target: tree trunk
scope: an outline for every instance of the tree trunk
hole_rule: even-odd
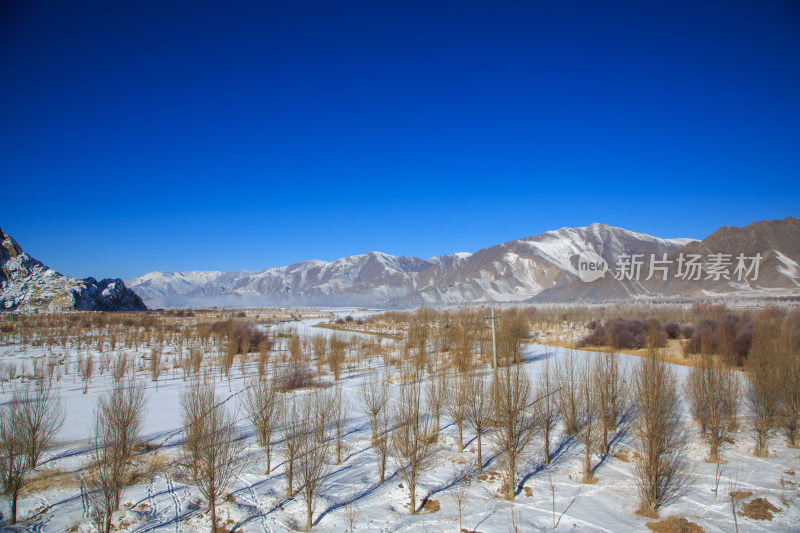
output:
[[[716,463],[718,459],[718,451],[720,444],[719,439],[716,435],[712,435],[710,441],[709,462]]]
[[[18,492],[18,488],[14,488],[12,492],[11,501],[11,512],[10,525],[16,524],[17,518],[17,506]]]
[[[590,482],[592,476],[591,471],[591,449],[588,443],[585,447],[584,480],[583,478],[584,483]]]
[[[308,498],[306,503],[307,509],[307,522],[306,526],[307,530],[311,529],[313,525],[312,520],[312,505],[311,498]]]
[[[265,447],[266,457],[266,474],[270,474],[271,470],[270,448],[270,444],[269,443],[271,439],[271,437],[267,437],[267,442]]]
[[[415,499],[415,484],[413,483],[409,483],[410,497],[410,504],[411,514],[414,515],[416,514]]]
[[[463,423],[460,422],[456,425],[458,425],[458,449],[459,453],[463,451]]]
[[[603,432],[603,438],[602,449],[603,455],[608,455],[609,451],[608,436],[608,429],[604,427]]]
[[[550,451],[550,431],[547,427],[544,432],[544,464],[549,465],[551,460]]]
[[[515,478],[516,456],[510,453],[507,476],[507,480],[506,495],[507,500],[515,500]]]
[[[477,434],[477,453],[478,471],[483,471],[482,458],[481,433],[479,431]]]
[[[216,533],[216,513],[215,502],[211,500],[211,533]]]
[[[290,459],[288,468],[287,485],[287,497],[291,497],[292,495],[293,472],[293,461],[291,460]]]

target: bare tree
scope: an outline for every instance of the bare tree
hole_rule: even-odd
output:
[[[258,375],[260,379],[264,379],[266,375],[267,366],[269,362],[270,350],[270,341],[267,339],[262,339],[258,344],[259,355],[258,366]]]
[[[125,353],[121,353],[112,364],[112,376],[114,381],[118,382],[124,378],[128,369],[128,358]]]
[[[326,361],[327,347],[329,340],[322,334],[314,334],[310,340],[315,359],[319,369]]]
[[[470,428],[475,432],[477,441],[477,467],[479,471],[483,471],[482,454],[482,437],[486,430],[489,424],[491,403],[486,395],[488,391],[483,377],[473,372],[469,377],[466,383],[467,387],[467,414],[466,421]]]
[[[517,364],[520,362],[522,350],[522,341],[527,333],[528,328],[523,315],[517,308],[512,308],[503,312],[497,322],[498,327],[496,337],[498,356],[502,355],[508,364],[512,363]]]
[[[642,512],[656,513],[659,508],[675,500],[687,486],[689,481],[684,456],[684,436],[680,424],[680,409],[678,387],[676,374],[660,357],[656,349],[651,347],[649,356],[640,360],[634,371],[633,380],[633,389],[638,409],[638,417],[633,427],[639,444],[635,469],[636,481],[640,496],[640,508]]]
[[[236,427],[235,417],[224,405],[217,400],[213,381],[203,383],[196,379],[181,395],[181,400],[183,415],[184,439],[189,445],[184,447],[184,452],[187,456],[188,464],[193,466],[187,469],[201,493],[208,502],[211,514],[211,532],[215,532],[217,527],[216,514],[216,503],[229,491],[234,479],[234,474],[243,446],[243,442]]]
[[[385,480],[385,475],[387,459],[389,452],[391,435],[389,427],[389,415],[387,410],[383,410],[379,416],[378,422],[379,428],[379,434],[373,445],[378,455],[379,483],[383,484]]]
[[[79,359],[79,372],[84,383],[85,384],[83,394],[87,394],[89,384],[91,380],[94,370],[94,361],[93,357],[89,355],[87,357]]]
[[[287,483],[287,497],[291,497],[294,491],[293,487],[295,462],[300,452],[304,436],[308,430],[302,417],[303,412],[297,407],[296,396],[291,400],[287,401],[287,407],[284,411],[284,448],[283,452],[286,460],[286,468],[285,472]]]
[[[271,473],[271,455],[270,451],[273,433],[280,424],[282,418],[283,406],[282,398],[276,388],[273,380],[268,381],[255,377],[249,380],[245,392],[244,407],[248,417],[254,428],[257,442],[265,451],[266,457],[266,474]]]
[[[709,462],[717,462],[718,451],[723,440],[729,433],[737,414],[738,390],[738,379],[731,369],[724,367],[721,362],[711,355],[700,353],[698,364],[690,369],[684,388],[686,397],[693,417],[700,427],[703,435],[709,442]]]
[[[513,500],[515,496],[517,467],[533,434],[534,424],[528,408],[532,397],[530,380],[519,365],[510,365],[495,374],[490,393],[494,431],[489,434],[505,472],[504,494],[508,500]]]
[[[444,406],[447,413],[453,420],[456,424],[458,429],[458,451],[463,452],[463,426],[469,412],[469,377],[463,374],[457,374],[447,378],[447,385],[445,393],[445,401]]]
[[[350,495],[347,499],[345,505],[345,512],[346,522],[348,525],[348,529],[350,533],[354,532],[355,523],[356,523],[358,515],[358,511],[357,500],[355,495]]]
[[[577,411],[580,398],[578,368],[575,362],[573,353],[570,349],[566,356],[557,361],[556,368],[556,373],[558,384],[558,403],[559,417],[564,421],[564,430],[566,434],[572,436],[577,432],[578,426],[578,415]]]
[[[341,373],[341,369],[345,359],[345,354],[347,343],[337,335],[335,334],[330,337],[330,350],[327,357],[327,363],[336,381],[338,381]]]
[[[414,362],[417,372],[422,371],[428,362],[427,355],[427,347],[431,332],[431,310],[426,308],[419,308],[413,315],[409,324],[408,335],[406,344],[409,349],[415,351]]]
[[[14,388],[10,400],[0,409],[0,474],[4,491],[11,499],[11,513],[10,524],[16,524],[18,494],[28,472],[37,466],[42,454],[52,443],[64,420],[63,406],[57,392],[49,381],[42,379],[35,379]]]
[[[341,385],[337,385],[334,390],[331,405],[331,416],[336,436],[336,464],[342,464],[342,443],[345,426],[348,419],[348,415],[350,408],[349,402],[343,395],[342,389]]]
[[[133,444],[137,438],[143,424],[145,405],[144,385],[131,374],[129,378],[113,382],[112,387],[99,398],[94,420],[91,457],[94,464],[86,480],[88,485],[92,490],[90,499],[93,510],[106,533],[111,530],[111,521],[113,513],[119,509],[121,497],[124,490],[132,481],[133,464],[131,461]]]
[[[395,427],[392,432],[391,451],[401,476],[406,482],[409,488],[410,508],[411,514],[416,514],[415,494],[418,477],[431,465],[436,449],[436,445],[432,435],[433,429],[432,418],[422,412],[421,389],[419,381],[405,382],[401,385],[396,407],[394,411]]]
[[[465,473],[460,475],[458,479],[457,479],[450,495],[458,509],[459,523],[459,532],[463,531],[462,524],[462,513],[469,494],[470,482],[470,478],[468,474]]]
[[[334,416],[336,398],[335,389],[317,389],[309,393],[313,399],[312,406],[315,419],[314,428],[314,434],[317,441],[321,443],[326,440],[328,427]]]
[[[551,435],[557,424],[559,419],[559,412],[557,398],[556,396],[558,391],[554,386],[548,358],[545,361],[545,368],[537,385],[535,394],[536,398],[534,405],[534,412],[535,424],[541,431],[543,439],[543,460],[544,464],[550,464],[551,458],[550,449]]]
[[[755,439],[755,456],[766,456],[768,452],[768,443],[778,430],[778,419],[780,411],[780,390],[781,378],[779,365],[775,364],[775,339],[779,335],[777,324],[770,322],[760,323],[756,328],[750,353],[745,367],[746,375],[745,403],[747,407]]]
[[[776,344],[777,365],[779,369],[780,380],[779,385],[779,423],[789,447],[800,448],[800,378],[800,341],[795,340],[793,328],[785,324],[781,328]]]
[[[55,436],[63,425],[65,413],[63,404],[59,394],[50,381],[40,378],[29,382],[22,390],[22,397],[25,405],[22,411],[27,445],[27,459],[31,468],[36,468],[44,451],[50,447]]]
[[[231,388],[231,371],[239,346],[235,340],[231,339],[222,348],[225,348],[220,355],[219,363],[222,374],[227,378],[230,392]]]
[[[15,525],[17,516],[17,504],[18,494],[25,477],[30,469],[30,465],[27,458],[26,439],[24,423],[24,403],[20,389],[15,389],[9,402],[3,406],[0,412],[0,455],[0,473],[2,477],[3,491],[11,499],[11,514],[8,524]]]
[[[609,454],[609,433],[616,431],[626,409],[627,389],[625,377],[625,369],[620,365],[618,355],[613,352],[604,353],[600,352],[595,354],[595,360],[593,372],[594,379],[593,386],[595,392],[599,419],[601,425],[602,437],[601,453],[605,455]]]
[[[378,433],[378,419],[380,414],[386,407],[388,400],[388,391],[385,377],[382,373],[375,372],[366,376],[362,382],[358,392],[361,400],[362,408],[363,412],[369,416],[371,425],[373,442],[377,439]]]
[[[163,369],[162,358],[162,351],[158,348],[152,348],[149,362],[150,372],[153,380],[156,384],[156,390],[158,390],[158,381],[160,376]]]
[[[313,525],[312,519],[315,499],[327,479],[330,470],[327,461],[330,445],[327,439],[318,439],[313,436],[325,431],[323,418],[317,416],[319,398],[315,395],[306,395],[301,403],[300,412],[305,430],[299,436],[300,444],[297,457],[297,467],[298,477],[302,487],[301,492],[306,504],[307,517],[306,528],[311,529]]]
[[[440,420],[442,409],[443,411],[446,395],[446,382],[444,373],[437,376],[431,376],[426,383],[426,400],[428,408],[434,420],[434,435],[438,435],[440,428]]]
[[[578,416],[578,426],[575,437],[584,447],[584,458],[583,483],[592,483],[594,480],[591,457],[595,449],[598,448],[604,433],[600,414],[597,387],[600,381],[594,373],[596,368],[588,359],[579,372],[579,402],[577,410]]]

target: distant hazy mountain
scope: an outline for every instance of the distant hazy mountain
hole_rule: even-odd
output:
[[[104,311],[131,310],[142,310],[146,308],[140,297],[125,286],[121,279],[105,279],[99,282],[92,277],[81,280],[67,277],[51,269],[22,251],[18,243],[0,229],[0,310],[12,310],[20,312],[83,310]]]
[[[153,272],[128,281],[128,285],[151,306],[266,305],[370,305],[390,306],[455,304],[478,302],[521,302],[533,299],[544,292],[578,283],[577,256],[585,250],[595,251],[612,266],[620,255],[626,253],[657,254],[675,252],[692,239],[664,239],[601,224],[580,228],[565,228],[479,250],[475,253],[459,253],[430,258],[400,257],[374,252],[344,258],[329,262],[314,260],[259,271],[209,272]]]

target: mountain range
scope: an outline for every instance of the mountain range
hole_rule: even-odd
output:
[[[51,312],[81,310],[92,311],[116,311],[143,310],[147,308],[139,296],[125,286],[121,279],[104,279],[98,282],[95,278],[78,279],[67,277],[51,269],[25,253],[15,240],[0,229],[0,310],[23,312]]]
[[[150,306],[199,306],[226,305],[262,306],[319,305],[358,305],[383,306],[452,305],[487,302],[546,302],[601,301],[657,297],[690,298],[720,295],[783,295],[800,293],[800,219],[789,217],[782,220],[756,222],[742,228],[724,226],[704,239],[665,239],[597,223],[585,227],[560,229],[482,249],[473,253],[456,253],[424,259],[373,252],[343,258],[330,262],[313,260],[257,271],[232,271],[150,272],[125,283]],[[583,252],[593,252],[605,261],[611,270],[595,282],[581,280],[578,260]],[[735,273],[739,253],[750,260],[759,254],[758,275],[738,279]],[[690,256],[700,257],[698,279],[677,277],[679,263]],[[634,256],[645,263],[640,276],[629,279],[620,273],[619,262]],[[646,279],[651,256],[672,270]],[[727,263],[727,277],[716,275],[721,261],[714,261],[713,254],[723,254],[722,263]]]

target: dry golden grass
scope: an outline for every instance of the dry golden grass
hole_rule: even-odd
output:
[[[75,488],[80,486],[80,482],[77,473],[54,469],[43,469],[36,472],[27,479],[21,490],[21,496],[24,496],[52,489]]]
[[[670,517],[656,522],[648,522],[646,525],[648,528],[656,533],[703,533],[704,531],[702,527],[681,517]]]
[[[774,513],[780,512],[780,509],[771,504],[766,498],[756,498],[755,499],[742,505],[742,511],[738,514],[752,519],[761,520],[766,520],[771,521]]]

